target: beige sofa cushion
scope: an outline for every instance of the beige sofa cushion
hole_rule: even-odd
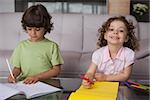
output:
[[[20,13],[15,13],[17,14],[11,13],[1,13],[0,16],[0,50],[11,50],[15,48],[19,40],[19,33],[21,28],[20,19]]]
[[[63,17],[62,30],[61,41],[61,45],[60,43],[61,50],[66,51],[78,51],[78,52],[82,51],[82,37],[83,39],[82,32],[82,15],[80,14],[64,14]]]

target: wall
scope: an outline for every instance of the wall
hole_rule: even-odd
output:
[[[14,4],[14,0],[0,0],[0,12],[14,12],[15,11],[14,8],[15,10],[14,6],[15,8]]]
[[[108,5],[108,13],[111,15],[119,15],[117,14],[125,15],[129,15],[130,13],[130,0],[109,0]]]

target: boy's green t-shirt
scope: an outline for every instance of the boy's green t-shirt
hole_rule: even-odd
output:
[[[54,42],[51,41],[47,39],[44,39],[44,40],[37,42],[32,42],[28,40],[21,41],[18,45],[16,49],[14,51],[11,58],[11,64],[16,67],[19,68],[21,68],[22,72],[22,73],[19,78],[19,80],[23,80],[24,79],[28,76],[36,75],[37,74],[48,70],[54,66],[54,65],[63,64],[64,62],[59,49],[58,45]]]

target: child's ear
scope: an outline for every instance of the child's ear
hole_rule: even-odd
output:
[[[129,36],[126,36],[125,42],[128,42],[129,38]]]
[[[107,40],[106,36],[107,38],[107,36],[106,32],[105,34],[104,32],[104,39]]]

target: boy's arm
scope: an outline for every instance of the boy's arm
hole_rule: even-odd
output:
[[[52,77],[56,76],[60,73],[61,69],[61,65],[57,65],[53,66],[53,68],[48,70],[48,71],[43,72],[37,75],[37,77],[40,79],[38,80],[50,79]]]
[[[52,66],[54,67],[50,69],[49,70],[38,74],[33,76],[28,76],[24,81],[25,84],[30,84],[38,82],[36,81],[41,81],[46,79],[50,79],[52,77],[56,76],[60,73],[61,67],[61,65],[54,65],[56,66]]]
[[[104,79],[102,81],[124,81],[128,80],[129,76],[130,77],[132,70],[132,65],[131,65],[127,67],[123,70],[123,71],[116,75],[106,75],[102,74],[98,76],[98,74],[96,79],[99,81],[101,81],[102,78]]]

